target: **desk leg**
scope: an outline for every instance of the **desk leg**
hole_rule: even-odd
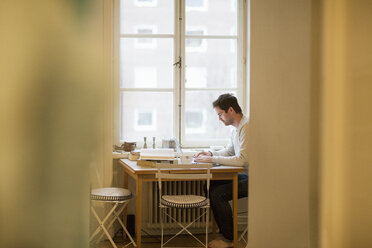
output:
[[[137,180],[137,201],[136,208],[137,206],[136,217],[136,236],[137,248],[141,248],[141,232],[142,226],[141,228],[142,220],[142,180],[143,179],[139,178]]]
[[[238,206],[238,176],[236,173],[233,178],[233,246],[237,248],[238,246]]]
[[[123,188],[128,189],[128,175],[125,171],[124,169],[123,187]],[[126,227],[127,227],[127,206],[126,206],[123,211],[123,222]],[[123,230],[123,239],[127,238],[126,237],[126,234]]]

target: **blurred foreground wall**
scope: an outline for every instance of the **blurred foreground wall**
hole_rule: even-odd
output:
[[[372,100],[372,0],[289,0],[285,1],[267,0],[251,0],[251,97],[250,138],[249,233],[248,248],[368,248],[372,247],[372,194],[372,116],[371,112]]]
[[[88,247],[89,213],[89,165],[97,162],[97,149],[102,139],[102,126],[99,121],[102,117],[102,87],[104,83],[100,72],[101,40],[95,36],[95,24],[94,12],[98,1],[39,0],[35,1],[23,0],[14,1],[2,0],[0,4],[0,119],[0,247]]]
[[[372,100],[372,1],[364,0],[328,0],[323,2],[323,28],[322,47],[323,51],[322,62],[323,67],[322,88],[322,108],[321,171],[321,185],[320,238],[320,248],[367,248],[372,247],[372,194],[372,116],[371,112]]]
[[[289,0],[285,1],[269,0],[250,0],[251,47],[250,70],[251,113],[250,118],[250,164],[249,173],[250,177],[249,186],[248,248],[309,248],[311,244],[310,233],[313,225],[312,220],[313,216],[312,209],[317,207],[312,199],[317,197],[312,187],[316,184],[311,182],[310,174],[317,154],[312,152],[313,139],[317,134],[312,124],[313,120],[317,120],[316,107],[313,103],[316,99],[312,93],[313,82],[311,37],[312,33],[312,4],[310,0]]]

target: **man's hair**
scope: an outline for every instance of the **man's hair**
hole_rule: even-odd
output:
[[[218,107],[226,112],[227,112],[230,107],[232,107],[236,113],[241,114],[242,112],[241,108],[238,103],[237,98],[233,95],[229,93],[225,94],[223,94],[218,97],[218,99],[213,102],[213,108]]]

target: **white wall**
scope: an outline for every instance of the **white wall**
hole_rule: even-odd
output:
[[[312,44],[311,37],[311,0],[288,0],[284,1],[272,0],[251,0],[250,10],[251,16],[251,53],[250,82],[251,86],[250,165],[249,204],[249,248],[295,248],[310,247],[310,209],[313,203],[310,198],[315,192],[311,193],[310,169],[315,155],[310,153],[312,148],[312,137],[314,129],[311,120],[313,114],[312,97],[313,89],[311,83]]]

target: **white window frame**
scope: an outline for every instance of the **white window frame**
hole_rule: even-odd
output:
[[[174,63],[180,59],[185,57],[185,50],[181,51],[180,46],[185,46],[184,42],[187,37],[200,38],[197,36],[192,36],[185,35],[185,20],[186,8],[180,8],[180,4],[185,4],[185,0],[175,0],[175,10],[182,9],[180,12],[175,11],[175,15],[174,34],[120,34],[120,0],[113,0],[115,5],[114,10],[114,79],[117,90],[114,97],[115,106],[114,115],[114,140],[119,140],[120,134],[120,93],[124,91],[133,91],[133,89],[120,88],[120,38],[171,38],[180,37],[181,43],[174,42]],[[233,91],[237,92],[237,97],[244,113],[247,113],[247,106],[249,106],[249,102],[246,97],[249,97],[248,77],[249,69],[247,65],[247,57],[249,53],[248,44],[249,40],[248,31],[249,25],[248,13],[249,9],[248,0],[238,0],[238,6],[237,35],[205,35],[199,37],[205,39],[221,39],[233,37],[237,39],[237,50],[242,52],[237,52],[237,88],[229,88],[229,91]],[[174,75],[176,75],[174,79],[175,88],[147,89],[144,91],[163,92],[172,92],[174,100],[174,110],[173,114],[174,122],[174,137],[179,138],[183,147],[208,147],[211,145],[226,145],[228,139],[212,140],[206,139],[202,140],[185,142],[185,129],[181,120],[185,121],[185,89],[183,85],[180,89],[181,82],[185,82],[185,75],[184,60],[182,60],[182,68],[174,66]],[[226,89],[218,88],[209,89],[201,88],[187,88],[188,92],[193,90],[200,91],[220,90],[226,92]],[[205,8],[208,9],[208,2],[205,0]],[[142,89],[134,89],[135,92]],[[179,24],[177,20],[181,20]],[[187,11],[191,11],[189,8]],[[204,11],[199,9],[198,11]]]

